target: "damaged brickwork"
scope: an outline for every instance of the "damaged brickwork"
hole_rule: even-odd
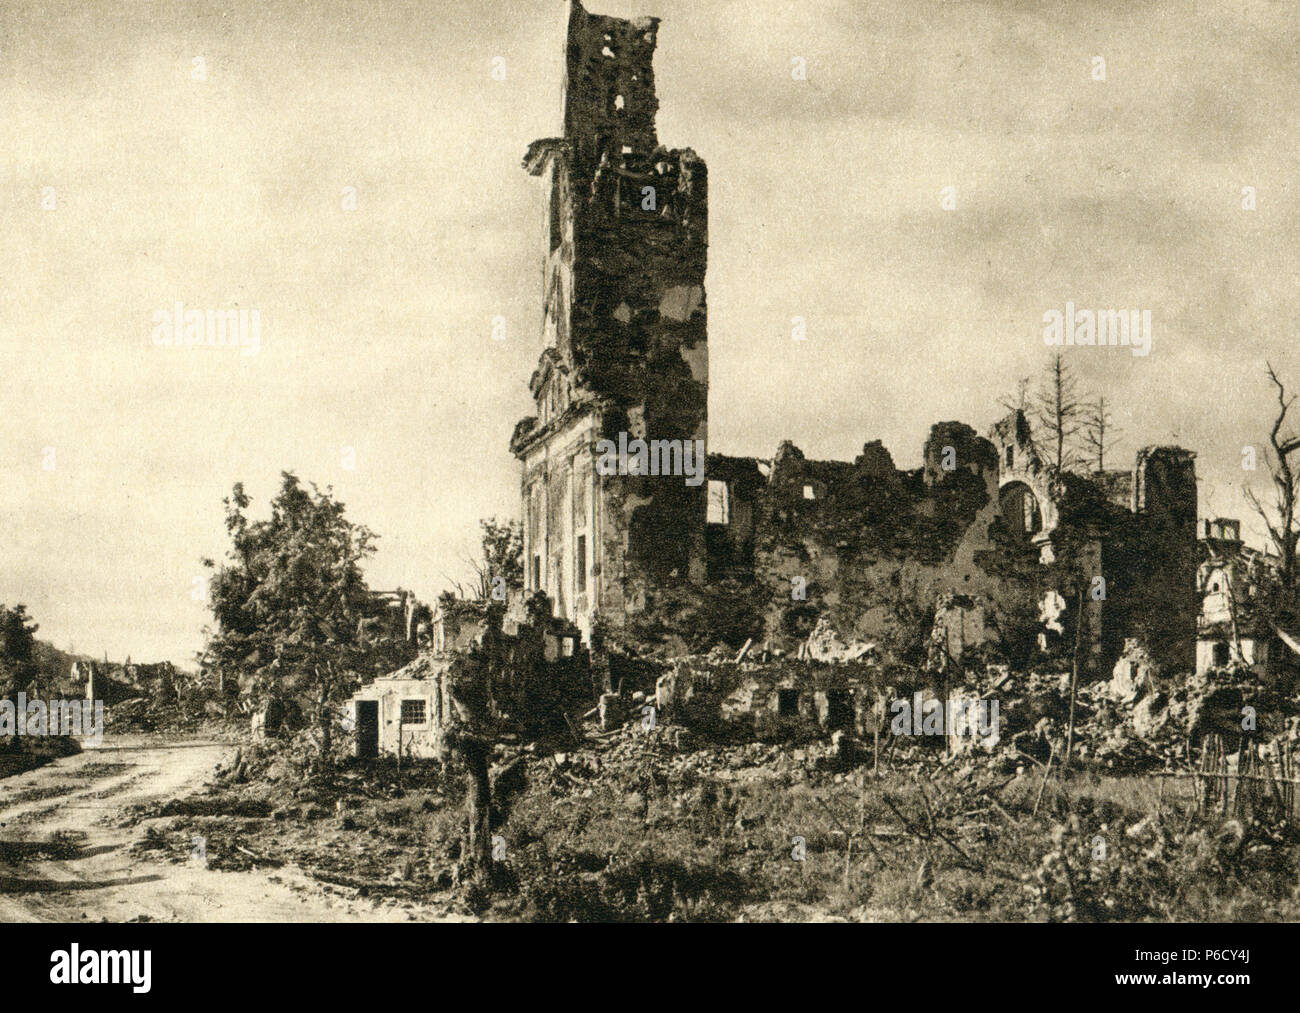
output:
[[[902,472],[878,442],[869,443],[854,462],[809,461],[791,442],[781,444],[771,462],[714,455],[709,458],[709,569],[720,578],[749,576],[765,588],[772,605],[761,634],[773,648],[792,652],[822,616],[847,636],[879,641],[904,660],[924,662],[925,637],[937,624],[954,662],[971,649],[985,647],[989,660],[1024,665],[1040,654],[1070,655],[1082,592],[1081,654],[1089,670],[1106,671],[1130,636],[1139,636],[1172,663],[1190,668],[1196,633],[1196,490],[1193,454],[1177,447],[1144,448],[1122,482],[1114,472],[1095,476],[1055,475],[1037,458],[1028,421],[1018,411],[993,427],[987,440],[959,421],[935,424],[924,446],[922,468]],[[1129,493],[1122,506],[1115,496],[1117,487]]]
[[[692,150],[669,150],[658,143],[653,65],[659,21],[650,17],[633,21],[590,14],[574,1],[568,28],[563,136],[533,142],[523,162],[530,173],[544,179],[548,188],[544,288],[543,353],[531,383],[538,413],[517,426],[511,448],[523,463],[525,581],[528,592],[544,590],[555,600],[558,613],[575,621],[590,635],[596,615],[614,623],[643,606],[649,587],[670,579],[704,580],[704,490],[677,477],[599,473],[596,446],[601,439],[705,441],[708,367],[704,280],[707,256],[707,169]]]
[[[466,601],[444,594],[432,619],[432,650],[422,653],[413,662],[362,687],[345,707],[359,757],[372,758],[381,755],[426,758],[445,756],[448,740],[469,724],[487,724],[494,732],[511,731],[533,734],[560,724],[565,709],[591,693],[590,660],[577,626],[551,615],[551,602],[543,595],[514,599],[508,608],[496,603]]]
[[[1045,653],[1060,659],[1078,650],[1088,670],[1103,672],[1133,636],[1176,664],[1191,667],[1197,638],[1195,455],[1176,447],[1143,448],[1132,470],[1060,475],[1039,456],[1025,414],[1014,411],[983,437],[961,421],[937,423],[924,443],[922,468],[901,471],[878,440],[853,461],[815,461],[786,441],[770,460],[709,454],[705,484],[687,483],[681,475],[602,473],[600,441],[707,441],[708,364],[704,281],[707,259],[707,171],[692,150],[667,150],[657,139],[653,61],[660,21],[596,16],[572,2],[567,37],[562,135],[533,142],[523,165],[546,184],[543,348],[530,385],[538,412],[517,425],[510,447],[521,462],[526,593],[545,592],[593,647],[644,634],[692,650],[754,637],[776,652],[795,652],[820,620],[851,638],[877,642],[908,663],[924,664],[941,641],[950,655],[977,653],[1020,666]]]

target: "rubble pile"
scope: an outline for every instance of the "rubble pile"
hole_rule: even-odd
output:
[[[804,744],[836,738],[844,752],[862,762],[871,757],[877,733],[890,761],[980,752],[991,765],[1009,771],[1063,757],[1070,732],[1070,671],[1011,672],[1006,665],[988,665],[983,678],[952,668],[914,669],[895,663],[885,667],[872,644],[843,642],[830,627],[820,623],[797,659],[747,645],[736,655],[722,645],[706,655],[690,655],[671,660],[654,683],[603,695],[590,713],[602,733],[647,720],[667,723],[717,747],[746,742]],[[1232,666],[1199,674],[1165,672],[1144,647],[1130,641],[1108,680],[1081,683],[1076,689],[1071,754],[1073,764],[1112,774],[1137,774],[1186,766],[1206,735],[1221,734],[1231,753],[1245,732],[1261,742],[1286,732],[1294,736],[1300,702],[1266,686],[1247,666]],[[998,704],[997,733],[981,739],[969,734],[920,737],[892,735],[891,712],[918,691],[928,706],[939,699]],[[838,660],[819,663],[807,659],[820,655]]]
[[[991,671],[972,691],[1001,701],[1002,735],[988,750],[951,751],[942,737],[893,735],[874,701],[934,682],[935,673],[913,672],[905,690],[896,670],[889,685],[868,687],[867,674],[881,667],[862,661],[823,665],[729,652],[679,659],[656,677],[650,669],[545,736],[502,735],[491,745],[491,836],[503,856],[492,863],[490,897],[468,863],[465,773],[454,759],[416,761],[351,757],[345,740],[324,760],[312,730],[246,745],[222,768],[207,793],[143,808],[127,817],[144,831],[135,847],[163,852],[173,861],[193,861],[193,840],[205,840],[208,868],[300,871],[326,891],[405,906],[434,902],[480,915],[569,920],[763,918],[766,904],[798,903],[808,889],[788,858],[794,833],[813,854],[836,854],[834,875],[816,881],[819,900],[851,918],[912,911],[940,917],[951,910],[1016,912],[1027,902],[1039,918],[1147,917],[1169,902],[1165,885],[1201,853],[1184,815],[1153,822],[1084,780],[1066,789],[1040,775],[1050,756],[1061,758],[1069,716],[1069,673]],[[1183,681],[1154,671],[1110,680],[1078,688],[1073,767],[1120,774],[1182,763],[1189,729],[1220,725],[1241,701],[1273,702],[1239,672]],[[732,723],[719,735],[711,724],[691,720],[694,701],[727,699],[776,672],[784,679],[802,675],[790,737],[766,737],[763,723]],[[1123,861],[1102,875],[1068,881],[1050,827],[1077,814],[1081,828],[1063,830],[1065,844],[1101,833]],[[833,728],[826,688],[851,671],[867,707],[855,707]],[[923,859],[944,872],[945,890],[927,899],[906,887]],[[845,826],[856,835],[848,887],[843,886]],[[1038,872],[1022,881],[1018,855],[1027,850]],[[1004,862],[1009,875],[993,881],[979,869]],[[1214,880],[1216,855],[1207,852],[1204,876]]]

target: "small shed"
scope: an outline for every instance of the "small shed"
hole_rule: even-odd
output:
[[[354,694],[348,704],[355,735],[356,755],[363,758],[372,758],[382,755],[421,758],[437,758],[441,746],[440,735],[447,704],[445,697],[445,675],[448,662],[429,656],[423,656],[402,669],[377,679]]]

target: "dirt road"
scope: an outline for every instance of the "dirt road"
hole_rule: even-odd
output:
[[[206,741],[163,743],[155,739],[106,736],[101,746],[0,782],[0,921],[277,921],[385,921],[440,920],[436,912],[333,895],[292,867],[263,872],[215,872],[196,859],[182,866],[131,852],[131,845],[145,835],[149,821],[128,829],[117,829],[110,818],[125,805],[182,796],[202,785],[233,747]]]

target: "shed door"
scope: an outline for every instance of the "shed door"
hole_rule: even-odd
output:
[[[357,711],[356,718],[356,755],[361,758],[374,758],[378,756],[379,732],[378,701],[370,700],[361,700],[356,702]]]

